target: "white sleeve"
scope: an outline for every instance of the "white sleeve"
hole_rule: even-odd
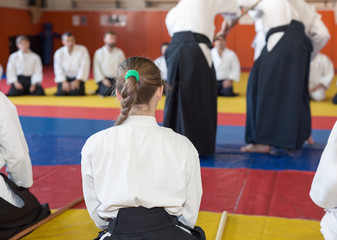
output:
[[[316,172],[312,184],[310,192],[310,196],[314,203],[319,206],[323,208],[333,208],[337,207],[337,121],[333,128],[329,137],[328,142],[322,154],[317,171]]]
[[[41,58],[37,55],[36,55],[34,60],[33,73],[31,81],[32,81],[32,84],[40,83],[42,82],[43,74]]]
[[[93,70],[95,81],[98,83],[102,81],[105,77],[102,71],[101,67],[99,63],[99,50],[97,50],[94,55],[93,64]]]
[[[118,64],[118,68],[116,69],[118,69],[120,65],[125,59],[125,55],[123,51],[121,50],[119,51],[121,51]]]
[[[0,111],[2,114],[0,117],[0,151],[1,157],[5,162],[7,166],[7,171],[10,179],[17,185],[23,187],[28,188],[33,185],[32,171],[32,167],[29,155],[28,147],[24,136],[16,109],[14,105],[0,92]]]
[[[239,16],[241,12],[239,8],[238,1],[236,0],[216,0],[217,4],[217,13],[218,13],[224,16],[233,16],[237,17]]]
[[[183,206],[183,210],[181,218],[179,220],[184,224],[192,228],[194,227],[197,220],[199,211],[202,194],[202,184],[201,179],[200,164],[198,155],[197,151],[194,147],[190,149],[191,163],[191,176],[187,185],[186,194],[186,200]]]
[[[10,55],[9,59],[8,60],[6,71],[7,84],[12,84],[17,81],[18,81],[17,76],[15,64],[15,55]]]
[[[82,51],[83,51],[82,59],[81,60],[80,67],[76,76],[76,79],[79,79],[85,82],[88,80],[90,68],[90,57],[87,48],[83,47]]]
[[[66,80],[66,77],[64,69],[63,71],[61,55],[59,50],[57,50],[54,55],[54,67],[55,81],[56,83],[60,83]]]
[[[324,56],[322,66],[322,71],[323,75],[321,81],[322,84],[327,88],[328,88],[334,76],[334,68],[333,64],[329,58],[327,56],[323,55]]]
[[[309,29],[308,35],[312,42],[313,47],[313,51],[311,55],[311,59],[314,59],[315,57],[326,44],[330,38],[330,36],[329,32],[327,28],[321,19],[321,17],[318,13],[317,15],[310,30]]]
[[[100,218],[98,214],[98,208],[100,204],[100,202],[97,198],[95,190],[94,181],[92,171],[92,137],[87,140],[87,141],[82,149],[81,169],[82,175],[82,180],[84,200],[85,200],[86,206],[90,216],[95,223],[98,228],[102,229],[106,229],[108,225],[108,222]]]
[[[240,78],[240,72],[241,72],[239,59],[238,59],[237,55],[233,52],[233,55],[231,61],[231,71],[228,78],[236,82],[239,82]]]

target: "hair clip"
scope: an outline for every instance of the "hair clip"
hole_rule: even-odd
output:
[[[128,70],[128,71],[125,76],[125,80],[126,80],[130,77],[132,76],[136,78],[137,82],[139,81],[139,75],[138,71],[134,70]]]

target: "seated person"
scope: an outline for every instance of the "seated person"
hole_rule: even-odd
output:
[[[226,38],[220,35],[216,35],[214,42],[215,46],[211,51],[213,61],[215,69],[216,74],[216,78],[218,82],[218,95],[230,97],[239,95],[233,91],[233,81],[238,82],[240,79],[240,63],[235,53],[231,50],[226,47]]]
[[[320,207],[325,209],[325,214],[321,221],[321,232],[323,235],[325,240],[333,240],[337,239],[337,121],[332,130],[330,135],[326,146],[323,152],[316,172],[313,180],[310,192],[310,196],[314,203]]]
[[[12,103],[4,94],[0,92],[0,121],[0,169],[5,166],[8,174],[8,178],[5,174],[0,173],[0,240],[7,239],[44,218],[48,216],[50,212],[48,204],[41,205],[36,198],[32,195],[28,189],[33,184],[32,171],[32,167],[28,149],[15,106]]]
[[[154,62],[160,70],[161,72],[161,76],[164,81],[168,80],[167,79],[167,64],[165,58],[165,52],[168,46],[168,43],[166,42],[161,45],[161,53],[162,55],[154,60]]]
[[[125,60],[119,68],[116,83],[116,95],[121,104],[121,113],[116,122],[115,126],[99,132],[89,138],[82,149],[82,158],[81,162],[84,197],[89,214],[98,228],[103,230],[97,239],[123,239],[171,240],[176,239],[201,239],[203,232],[201,228],[194,228],[198,215],[202,193],[201,179],[198,152],[187,138],[157,124],[155,117],[155,110],[162,95],[164,82],[161,78],[160,71],[151,60],[140,57],[132,57]]]
[[[125,57],[124,52],[116,46],[117,40],[117,36],[115,32],[109,31],[105,33],[103,41],[104,41],[105,45],[96,51],[94,55],[93,71],[95,80],[98,85],[98,88],[96,92],[102,96],[107,96],[112,94],[111,90],[115,85],[115,79],[119,65],[124,61]]]
[[[334,76],[334,68],[333,64],[329,58],[325,55],[321,53],[320,53],[316,55],[316,56],[311,62],[310,66],[309,85],[309,91],[311,99],[315,101],[323,101],[326,97],[326,91],[328,88]]]
[[[62,43],[64,46],[60,48],[55,52],[54,57],[54,65],[55,81],[57,84],[57,91],[56,96],[63,96],[67,95],[76,96],[81,96],[85,95],[85,88],[84,83],[88,80],[90,68],[90,59],[89,54],[87,48],[81,45],[75,44],[75,37],[71,32],[67,32],[62,35]]]
[[[8,91],[7,96],[35,95],[45,95],[44,91],[41,85],[42,80],[43,76],[41,59],[38,55],[30,50],[30,40],[25,36],[18,36],[16,39],[16,45],[19,50],[11,54],[8,61],[6,70],[7,84],[11,85],[9,92]]]

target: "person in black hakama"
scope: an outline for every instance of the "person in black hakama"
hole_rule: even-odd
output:
[[[178,133],[182,134],[189,138],[196,148],[201,156],[212,155],[215,151],[215,144],[217,121],[217,84],[210,50],[212,46],[211,42],[214,34],[214,26],[213,22],[217,13],[239,13],[237,2],[232,0],[217,0],[212,2],[201,0],[182,0],[168,14],[166,18],[166,25],[171,36],[173,36],[170,44],[165,53],[165,57],[167,62],[168,72],[167,83],[172,87],[171,91],[168,91],[165,105],[163,125],[172,129]]]
[[[247,112],[245,140],[248,145],[240,149],[245,152],[254,152],[269,153],[271,146],[279,148],[293,150],[301,148],[306,140],[313,142],[311,135],[311,115],[310,110],[308,84],[310,59],[314,57],[326,43],[330,36],[319,15],[308,4],[301,0],[280,0],[276,1],[264,0],[257,5],[256,9],[263,12],[263,28],[266,32],[266,44],[259,58],[255,61],[249,77],[247,89]],[[251,4],[250,0],[241,0],[241,4],[247,6]]]

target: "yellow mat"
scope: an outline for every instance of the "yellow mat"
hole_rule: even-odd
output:
[[[86,88],[88,96],[80,97],[57,97],[52,95],[56,92],[56,87],[46,89],[47,96],[42,97],[30,96],[17,97],[11,98],[12,102],[17,105],[29,105],[52,106],[61,106],[84,107],[109,108],[120,108],[119,102],[113,97],[106,97],[104,98],[96,95],[92,95],[97,87],[94,81],[92,79],[86,83]],[[246,113],[246,89],[248,78],[248,73],[242,73],[240,83],[234,83],[234,90],[240,94],[238,97],[230,98],[218,97],[218,112],[223,113]],[[331,86],[327,92],[327,99],[321,102],[311,102],[312,116],[337,116],[337,105],[333,105],[331,101],[332,98],[337,91],[336,82],[336,76],[332,82]],[[159,110],[164,110],[165,98],[164,96],[163,99],[159,102],[158,107]]]
[[[319,222],[306,220],[278,218],[274,217],[237,215],[229,214],[226,223],[223,240],[324,240],[319,230]],[[76,210],[72,209],[57,217],[39,228],[29,235],[23,238],[25,240],[39,240],[43,239],[54,240],[79,240],[92,239],[97,236],[98,230],[90,218],[86,210]],[[215,239],[216,234],[221,215],[220,213],[204,212],[200,212],[197,224],[205,230],[207,240]]]

